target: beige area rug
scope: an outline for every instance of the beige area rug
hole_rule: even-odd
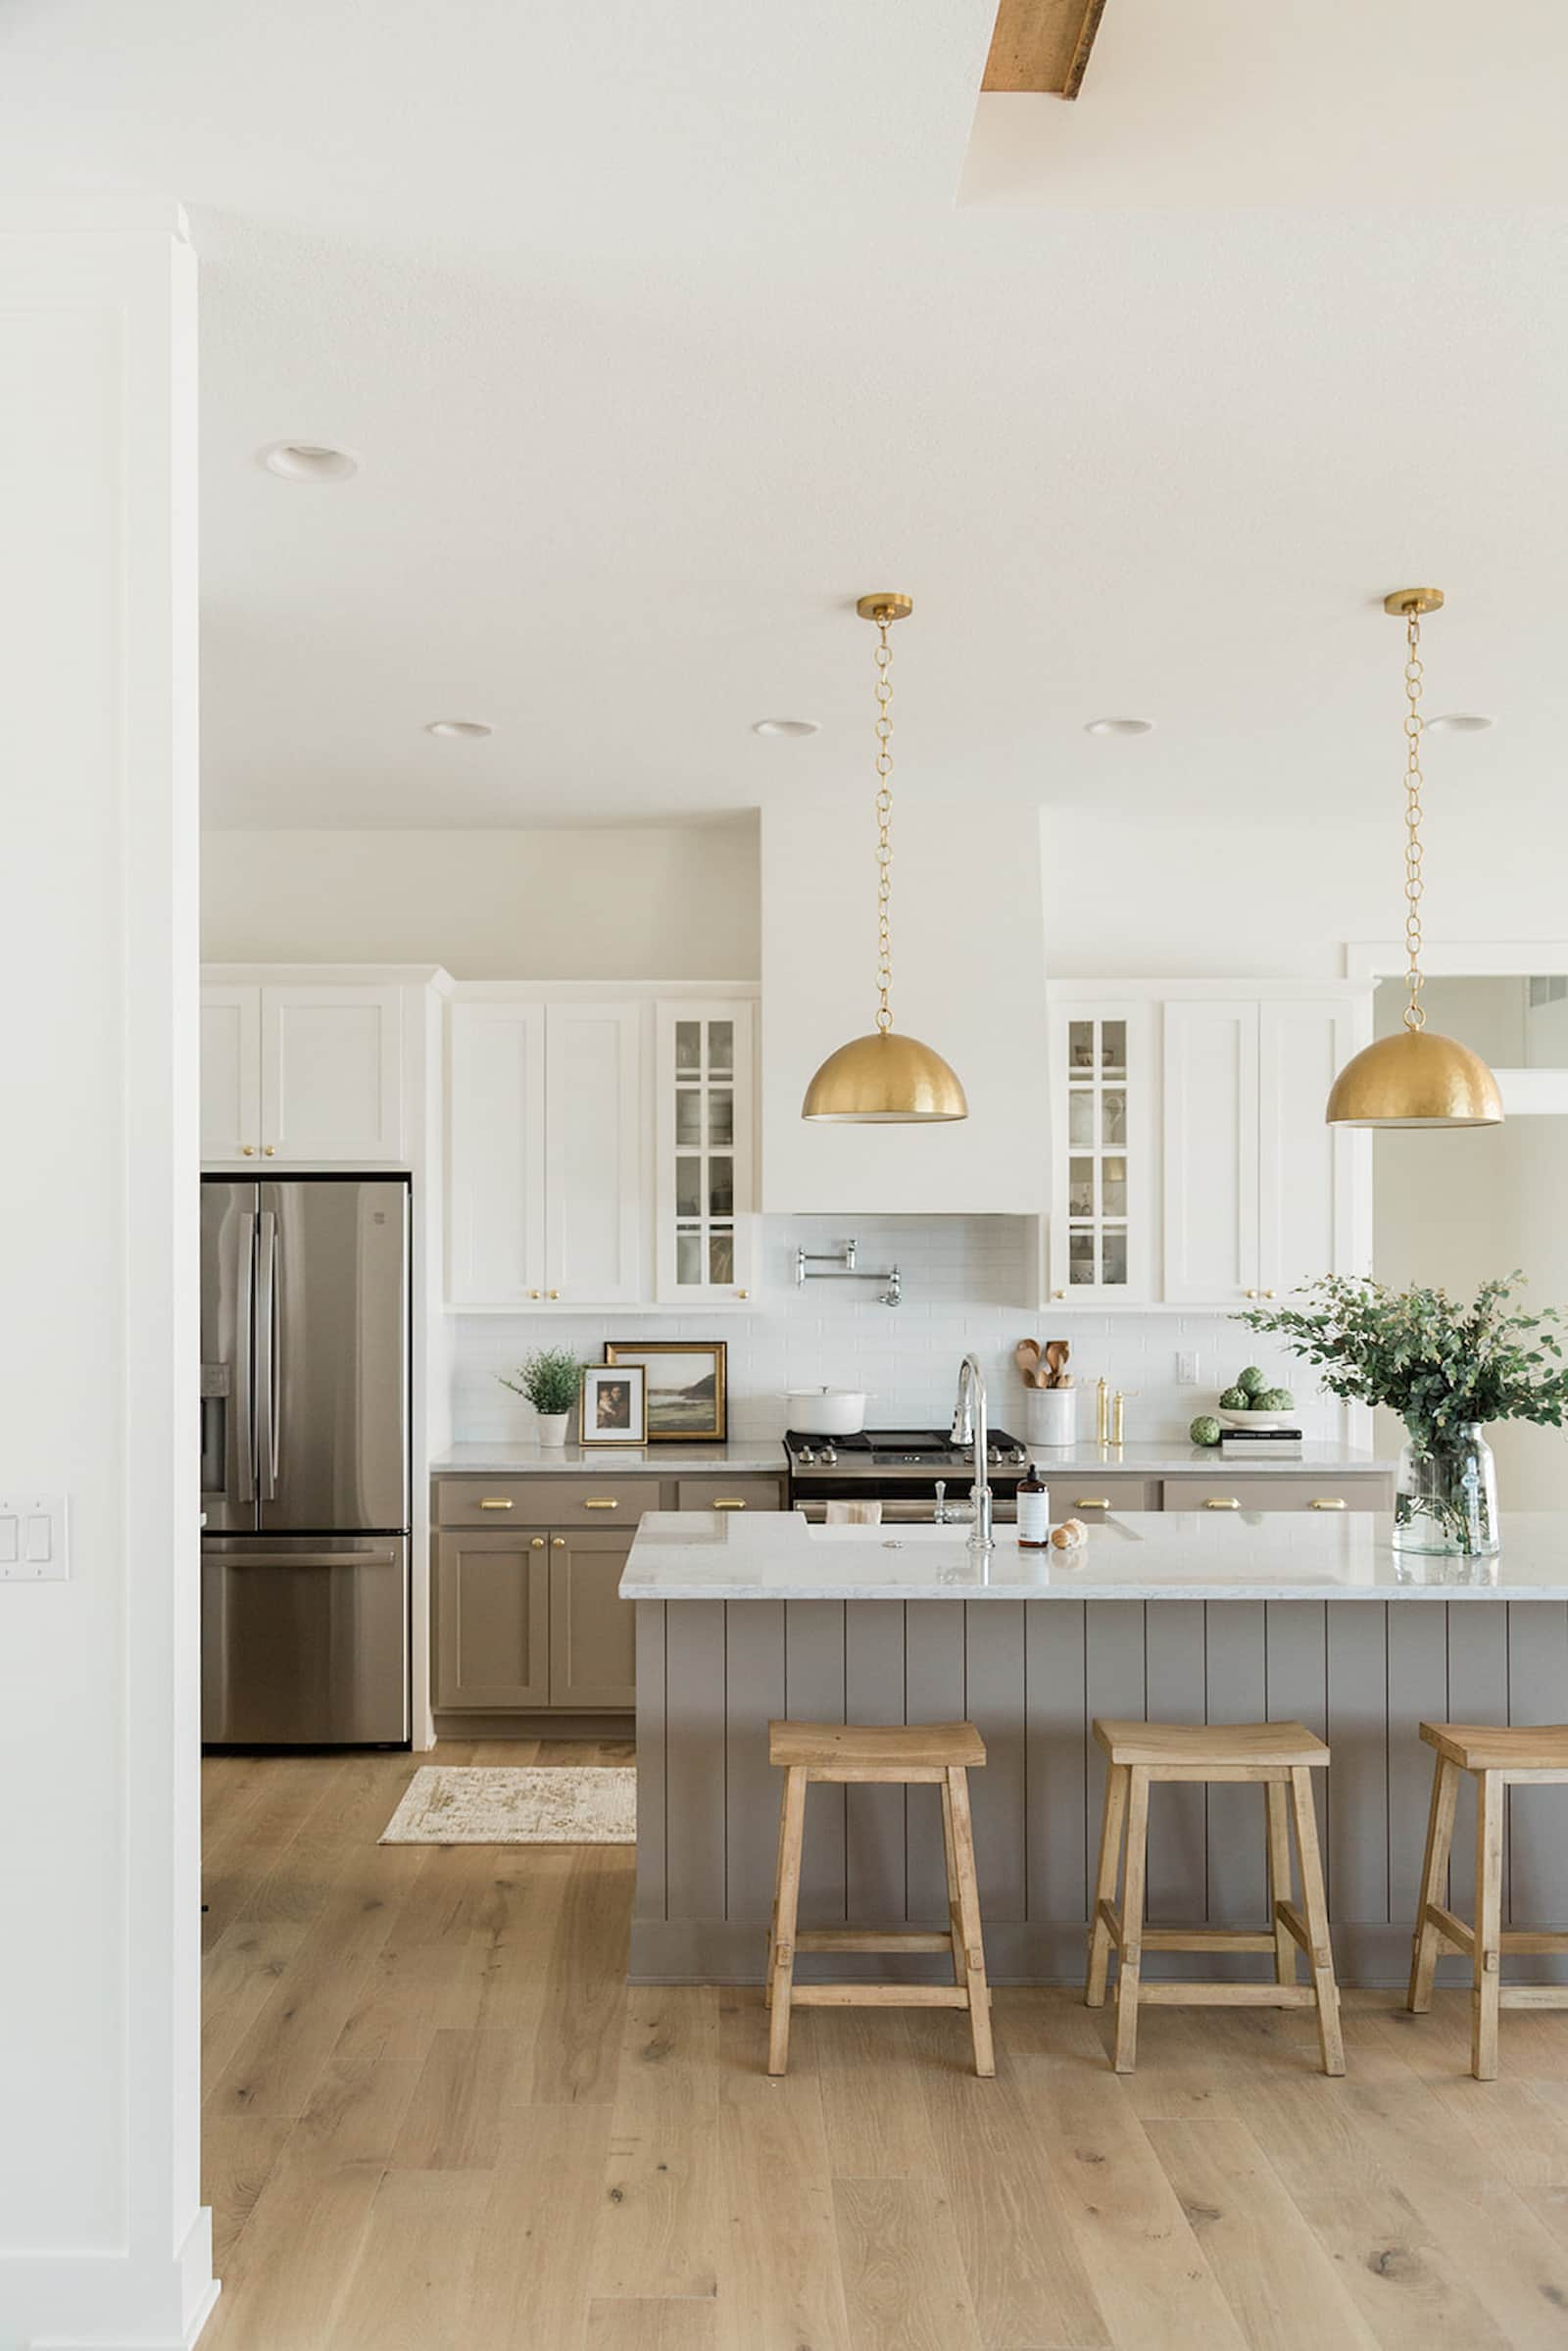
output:
[[[635,1769],[609,1767],[420,1767],[378,1841],[382,1844],[633,1844],[636,1833]]]

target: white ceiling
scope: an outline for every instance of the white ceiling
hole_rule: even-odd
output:
[[[899,636],[899,783],[948,801],[1097,797],[1214,818],[1348,810],[1397,790],[1399,648],[1381,591],[1435,579],[1451,600],[1427,636],[1432,708],[1496,711],[1495,733],[1432,745],[1433,785],[1529,801],[1556,771],[1564,540],[1568,11],[1547,0],[1480,12],[1471,0],[1110,0],[1082,99],[976,98],[993,0],[798,0],[771,10],[721,0],[273,0],[265,8],[165,0],[12,0],[0,21],[0,152],[18,184],[157,187],[185,201],[204,265],[204,734],[209,815],[231,826],[645,823],[865,783],[870,635],[849,611],[858,590],[907,587],[918,612]],[[255,457],[280,437],[346,446],[363,469],[341,488],[282,484]],[[1143,741],[1090,741],[1081,722],[1108,710],[1157,719]],[[823,722],[810,742],[759,741],[750,720],[799,712]],[[490,719],[488,743],[438,743],[421,731],[441,714]]]

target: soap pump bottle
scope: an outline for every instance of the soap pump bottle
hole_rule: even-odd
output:
[[[1032,1454],[1024,1476],[1016,1488],[1017,1540],[1019,1548],[1042,1549],[1049,1547],[1051,1533],[1050,1492],[1038,1462]]]

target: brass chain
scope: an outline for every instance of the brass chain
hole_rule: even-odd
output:
[[[877,666],[875,693],[877,709],[874,730],[877,741],[875,767],[878,779],[876,809],[878,828],[877,862],[878,938],[877,984],[879,1003],[875,1027],[884,1034],[893,1028],[889,999],[891,984],[890,939],[891,849],[890,845],[892,752],[892,696],[890,619],[885,613],[877,614],[878,642],[874,656]]]
[[[1407,1031],[1420,1031],[1427,1017],[1420,1000],[1423,983],[1420,961],[1423,937],[1420,907],[1423,891],[1421,826],[1423,815],[1423,779],[1420,749],[1423,724],[1419,708],[1424,674],[1420,655],[1420,613],[1412,612],[1407,614],[1407,657],[1404,668],[1404,685],[1407,708],[1403,723],[1406,742],[1405,887],[1408,1003],[1402,1018]]]

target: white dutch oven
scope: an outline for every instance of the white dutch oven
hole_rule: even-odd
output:
[[[859,1433],[863,1428],[867,1397],[864,1392],[821,1388],[787,1393],[788,1426],[802,1434],[837,1437]]]

